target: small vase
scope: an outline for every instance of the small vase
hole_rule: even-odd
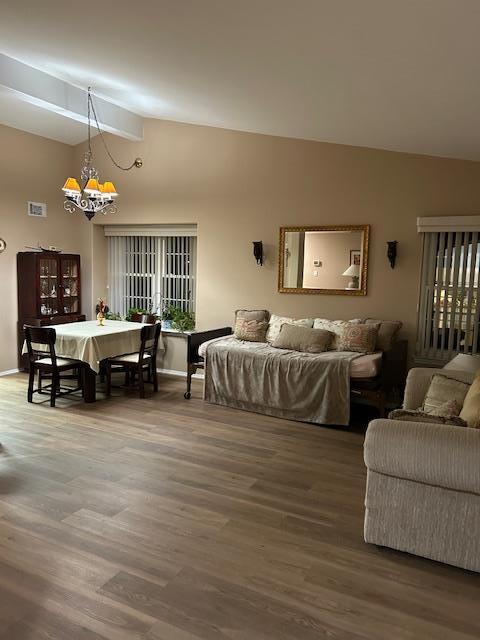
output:
[[[100,326],[104,326],[105,324],[105,315],[101,312],[100,311],[97,315],[97,324]]]

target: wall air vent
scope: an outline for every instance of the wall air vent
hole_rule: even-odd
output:
[[[46,203],[28,202],[28,215],[35,217],[47,217],[47,207]]]

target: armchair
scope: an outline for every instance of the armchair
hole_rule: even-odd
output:
[[[441,424],[379,419],[371,422],[367,431],[364,448],[364,455],[367,471],[364,536],[366,542],[407,552],[474,571],[480,572],[480,430]],[[474,374],[459,370],[411,369],[407,378],[404,409],[416,409],[421,406],[432,377],[437,372],[465,382],[472,382]]]

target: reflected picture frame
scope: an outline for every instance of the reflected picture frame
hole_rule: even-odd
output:
[[[350,265],[362,266],[361,265],[361,251],[359,250],[350,250]]]

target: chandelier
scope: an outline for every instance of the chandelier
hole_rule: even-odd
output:
[[[116,213],[116,204],[115,200],[118,194],[112,181],[100,182],[98,171],[92,164],[93,156],[91,145],[91,117],[92,113],[95,124],[107,154],[114,165],[124,171],[128,171],[134,167],[140,168],[143,164],[142,158],[136,158],[132,164],[126,167],[119,165],[115,160],[109,150],[99,125],[92,97],[91,89],[89,86],[87,95],[88,141],[88,148],[84,157],[84,164],[81,170],[80,178],[83,188],[75,178],[69,177],[66,181],[62,189],[65,195],[64,209],[71,214],[78,210],[83,211],[89,221],[98,213],[105,215],[109,213]]]

